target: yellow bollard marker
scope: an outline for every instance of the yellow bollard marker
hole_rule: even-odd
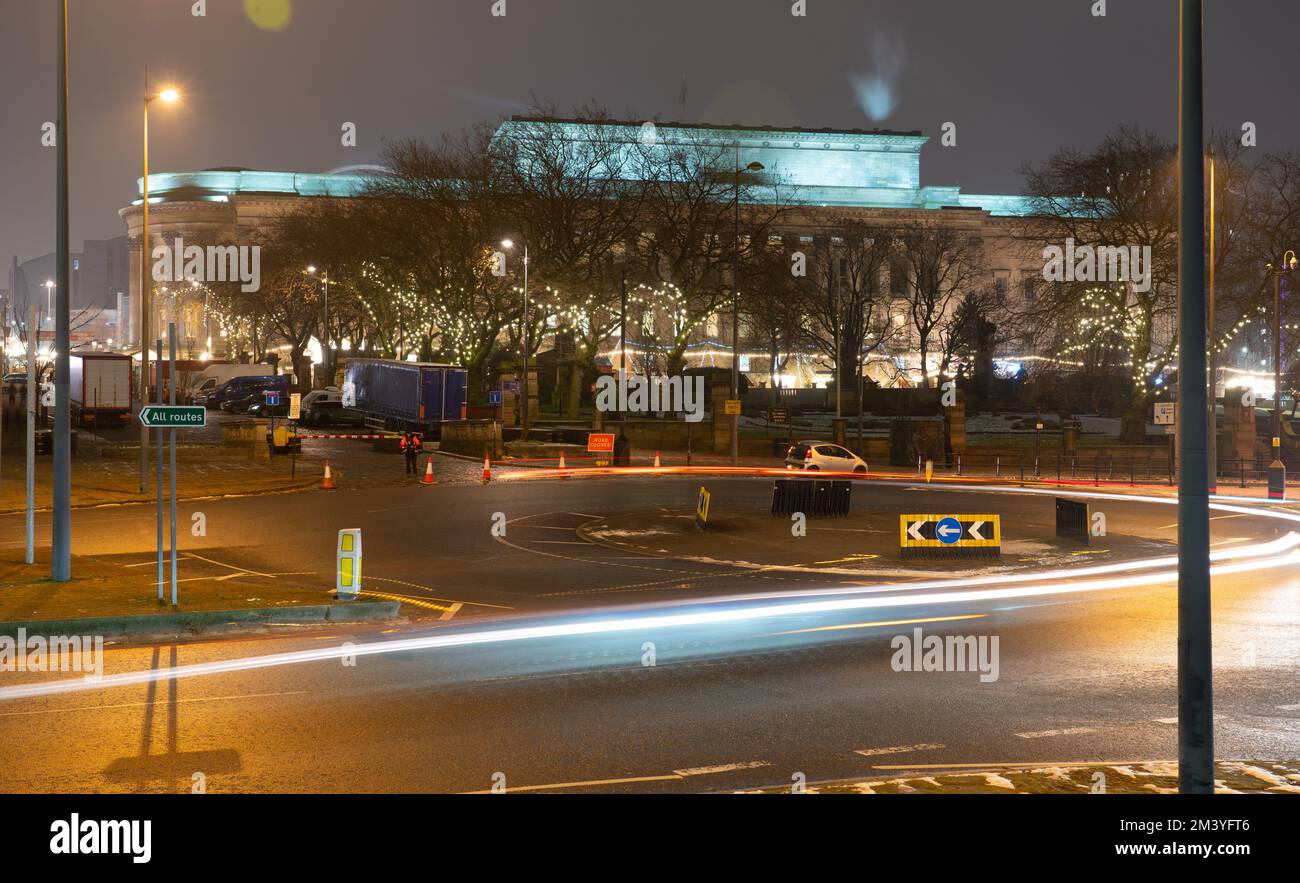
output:
[[[362,548],[361,529],[341,529],[338,534],[336,591],[339,600],[356,600],[361,590]]]

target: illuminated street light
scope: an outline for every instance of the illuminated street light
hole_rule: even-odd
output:
[[[180,92],[171,86],[158,93],[150,93],[148,70],[146,66],[143,105],[143,170],[142,203],[140,312],[141,318],[140,338],[141,364],[140,402],[142,407],[148,402],[150,381],[148,344],[150,332],[151,291],[149,251],[149,106],[156,98],[170,105],[180,100]],[[140,464],[140,493],[146,493],[148,486],[149,431],[142,423],[141,427]]]

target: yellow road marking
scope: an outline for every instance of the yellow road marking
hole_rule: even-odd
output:
[[[1127,766],[1166,762],[1166,761],[1140,760],[1099,761],[1039,762],[997,762],[975,763],[925,764],[901,764],[889,765],[873,764],[872,769],[889,770],[909,770],[976,769],[991,769],[1026,768],[1033,769],[1059,767]]]
[[[870,622],[821,627],[774,633],[778,635],[785,635],[831,631],[895,626],[986,618],[987,614],[968,615],[888,621]]]
[[[567,789],[611,785],[630,784],[659,781],[682,781],[684,777],[676,774],[665,775],[596,780],[513,787],[507,787],[504,793],[512,793],[533,791]],[[462,793],[469,794],[492,794],[492,789]]]

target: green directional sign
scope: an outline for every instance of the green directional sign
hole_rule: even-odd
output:
[[[145,427],[166,429],[171,428],[201,428],[206,426],[206,408],[198,406],[147,405],[140,410],[140,421]]]

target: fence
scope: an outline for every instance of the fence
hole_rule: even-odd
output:
[[[1047,480],[1092,483],[1096,485],[1121,483],[1131,485],[1161,483],[1172,485],[1177,484],[1177,471],[1172,457],[1112,456],[1100,453],[1089,456],[1057,454],[1041,454],[1037,456],[1030,452],[1022,455],[989,455],[965,453],[932,461],[935,472],[947,472],[955,476],[986,476],[1027,480]],[[1243,459],[1220,459],[1218,463],[1218,479],[1221,484],[1234,483],[1245,489],[1250,483],[1267,483],[1269,462],[1266,458]],[[917,475],[924,474],[925,459],[917,458]]]

